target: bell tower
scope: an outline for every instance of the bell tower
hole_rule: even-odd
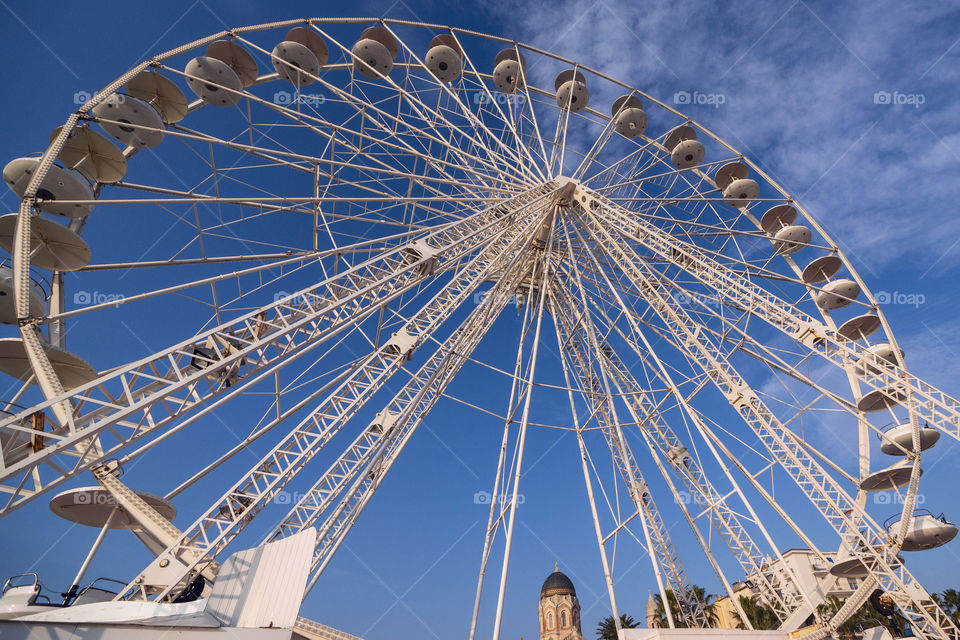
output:
[[[572,581],[555,566],[555,571],[546,578],[541,590],[539,608],[540,640],[582,640],[580,616],[580,605]]]

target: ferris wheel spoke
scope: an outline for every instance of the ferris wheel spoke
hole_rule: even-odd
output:
[[[597,159],[599,155],[604,149],[611,139],[616,135],[614,126],[615,122],[612,118],[607,120],[602,130],[590,149],[583,157],[580,163],[572,174],[573,179],[582,180],[585,173]]]
[[[504,247],[495,244],[458,271],[453,284],[447,286],[399,331],[372,354],[327,396],[282,440],[229,490],[174,540],[165,541],[166,548],[125,590],[146,595],[158,590],[157,600],[174,597],[200,573],[204,573],[216,557],[266,505],[325,445],[344,425],[400,368],[422,341],[442,324],[496,268],[494,257],[523,246],[524,227],[535,227],[543,214],[531,216]],[[294,508],[289,526],[281,525],[278,535],[285,535],[312,524],[311,514],[315,518],[344,487],[363,465],[367,464],[380,441],[392,427],[393,413],[381,413],[375,425],[363,431],[346,452]],[[164,563],[177,559],[183,564],[180,575],[172,577],[161,571]],[[158,584],[154,575],[163,575],[166,583]]]
[[[352,331],[348,332],[290,381],[282,385],[276,377],[271,381],[274,388],[267,392],[275,399],[265,410],[255,428],[234,446],[205,467],[194,474],[163,496],[167,500],[171,500],[192,486],[277,427],[322,395],[342,382],[350,373],[351,368],[360,364],[362,358],[323,372],[319,375],[306,379],[306,375],[315,369],[327,365],[326,358],[338,348],[353,333],[362,331],[358,325]],[[121,467],[134,460],[162,441],[167,440],[177,433],[184,430],[193,420],[191,415],[191,420],[180,422],[173,428],[135,450],[126,453],[117,459]],[[281,401],[304,387],[310,390],[306,396],[292,403],[287,407],[283,407]],[[220,407],[220,401],[213,404]]]
[[[662,165],[663,159],[658,153],[658,144],[656,139],[644,139],[643,144],[608,165],[603,166],[594,174],[584,174],[581,180],[584,184],[588,184],[597,191],[601,193],[606,193],[611,190],[615,192],[625,190],[637,182],[635,176],[642,175],[656,166]]]
[[[790,584],[780,584],[775,575],[772,584],[762,570],[767,558],[740,522],[739,516],[707,479],[696,459],[690,455],[657,409],[657,403],[651,402],[608,344],[597,345],[598,358],[602,357],[611,380],[637,422],[645,425],[644,436],[652,446],[656,446],[658,455],[672,461],[673,469],[692,494],[700,496],[716,517],[711,517],[711,522],[743,568],[746,576],[757,575],[757,580],[765,585],[774,596],[767,596],[777,605],[775,609],[782,621],[792,609],[797,608],[796,599],[801,592],[796,577],[788,573]],[[746,506],[754,522],[760,521],[750,503],[728,471],[727,476],[741,500]],[[659,371],[660,375],[665,377],[664,381],[680,402],[685,402],[665,371]],[[586,297],[582,295],[577,308],[584,309],[582,324],[591,322],[586,311]],[[764,536],[779,558],[780,554],[766,530],[761,528]],[[720,574],[720,579],[729,587],[726,577]],[[574,273],[571,280],[578,280],[578,274]],[[648,353],[637,348],[638,355]],[[568,305],[575,301],[569,300]]]
[[[403,177],[410,177],[400,170],[400,157],[422,158],[429,161],[429,166],[441,168],[440,174],[435,177],[428,172],[415,176],[418,181],[436,181],[456,183],[448,168],[481,180],[489,180],[492,176],[475,170],[464,161],[452,162],[414,149],[406,140],[370,114],[368,109],[358,109],[362,122],[377,125],[375,129],[391,135],[386,139],[362,131],[356,131],[342,124],[333,124],[319,117],[301,113],[245,92],[245,96],[252,102],[276,112],[317,134],[331,143],[337,143],[368,161],[368,165],[360,165],[360,169]],[[166,132],[170,135],[213,143],[287,166],[303,172],[312,171],[307,165],[325,164],[339,169],[357,166],[348,163],[298,154],[288,150],[256,147],[253,143],[242,143],[225,140],[175,125],[174,129]],[[372,153],[372,148],[382,148],[394,162],[390,164],[383,156]],[[424,132],[413,123],[405,125],[408,131],[419,134]],[[351,142],[349,138],[358,138],[359,144]],[[469,187],[477,186],[472,183],[464,183]],[[350,95],[341,91],[341,97]],[[369,143],[364,151],[363,142]]]
[[[840,551],[857,554],[862,549],[868,554],[863,561],[869,564],[870,576],[846,602],[854,609],[866,599],[875,579],[885,590],[897,593],[904,602],[902,606],[924,637],[934,638],[946,633],[952,636],[960,635],[960,631],[938,613],[938,606],[923,589],[912,586],[915,581],[904,565],[891,555],[887,532],[874,522],[859,504],[798,444],[725,358],[709,338],[699,331],[669,294],[646,276],[644,265],[586,213],[582,219],[585,227],[615,257],[625,270],[633,272],[636,282],[645,284],[644,297],[673,331],[687,338],[682,342],[685,353],[711,374],[711,378],[744,420],[844,541],[854,540],[852,548],[845,541]],[[811,632],[809,637],[822,638],[831,632],[830,625],[841,623],[845,618],[836,616],[827,625]],[[911,492],[914,496],[918,474],[915,469],[911,482]],[[908,493],[906,509],[912,509],[912,497]]]
[[[493,179],[486,174],[475,171],[468,167],[438,158],[400,145],[382,141],[369,134],[356,133],[340,125],[327,137],[329,142],[337,142],[352,154],[350,160],[338,160],[332,157],[314,156],[278,148],[271,148],[227,140],[187,129],[181,125],[177,125],[172,129],[165,131],[166,135],[186,141],[196,141],[235,151],[310,175],[316,166],[328,167],[330,174],[347,169],[369,174],[371,180],[389,178],[415,181],[431,184],[461,187],[465,189],[477,189],[480,185],[474,182],[464,182],[445,170],[438,175],[426,173],[412,173],[400,162],[400,158],[389,154],[406,154],[402,157],[426,161],[430,166],[455,168],[459,174],[488,181]],[[369,145],[366,151],[343,137],[350,134],[370,143],[384,148],[385,154],[373,154]],[[366,185],[357,185],[375,197],[399,197],[398,193],[382,188],[378,190]],[[495,185],[488,185],[485,190],[508,191]],[[124,124],[119,122],[101,120],[105,124]],[[499,183],[505,187],[511,183],[501,179]],[[120,182],[113,185],[135,187],[129,184]],[[97,199],[97,203],[110,203],[110,201]],[[244,166],[234,167],[229,170],[242,170]],[[365,160],[364,164],[356,163],[357,159]],[[261,187],[251,187],[262,191]],[[361,194],[358,199],[364,200]]]
[[[706,425],[705,418],[701,413],[691,408],[685,399],[678,392],[674,391],[677,397],[693,420],[699,432],[705,435],[708,445],[712,442],[729,459],[733,462],[762,497],[806,544],[808,548],[819,555],[823,561],[827,562],[826,557],[820,552],[801,527],[788,515],[774,498],[756,479],[757,475],[770,468],[772,462],[758,472],[750,473]],[[618,331],[621,336],[644,363],[654,357],[646,344],[638,345],[632,338]],[[797,624],[813,611],[812,603],[807,602],[805,607],[795,609],[783,625],[788,628]],[[719,495],[711,488],[706,492],[702,487],[691,486],[688,482],[688,489],[692,492],[696,492],[703,496],[708,504],[713,504],[714,500],[719,501]],[[836,470],[841,472],[844,477],[856,484],[856,481],[840,470],[827,458],[817,451],[811,451],[816,456]],[[682,352],[682,348],[673,336],[667,333],[660,333],[660,337]],[[828,593],[837,579],[833,576],[826,576],[827,583],[821,585],[821,593]],[[737,489],[752,515],[752,520],[759,524],[760,520],[741,491]],[[692,476],[696,476],[698,471],[696,460],[691,458],[687,466]],[[773,548],[777,557],[782,559],[782,554],[776,550],[776,546],[764,528],[764,536]],[[668,378],[669,374],[658,360],[657,367],[662,371],[661,375]],[[669,451],[675,451],[680,445],[669,446],[666,451],[660,451],[665,455],[669,455]],[[812,448],[795,436],[792,436],[795,441],[809,450]],[[661,424],[655,420],[649,420],[644,423],[658,428]],[[711,451],[725,469],[724,463],[711,447]],[[751,570],[745,566],[746,575],[752,575]],[[643,335],[638,330],[632,331],[633,335]],[[782,591],[782,587],[775,586],[777,594]],[[737,482],[731,478],[731,483],[737,488]],[[759,558],[762,566],[764,559],[762,554]],[[791,579],[794,584],[798,584],[795,577]],[[710,495],[717,495],[712,500]],[[596,300],[592,306],[597,307]],[[650,433],[656,433],[655,429]],[[616,356],[612,353],[611,358]]]
[[[472,277],[462,285],[453,286],[449,285],[436,299],[441,302],[450,297],[456,295],[455,300],[449,304],[450,308],[445,315],[432,320],[430,328],[421,328],[417,326],[418,319],[414,318],[406,324],[404,328],[412,327],[413,335],[423,336],[425,341],[432,332],[484,279],[488,279],[494,273],[511,274],[523,262],[525,253],[529,249],[530,237],[520,234],[502,248],[493,246],[474,269],[477,273],[466,272]],[[290,511],[265,539],[271,540],[290,535],[314,524],[327,508],[348,479],[343,479],[331,474],[333,467],[330,468]],[[509,284],[519,282],[519,275],[501,279],[503,283],[489,295],[505,294],[509,289]],[[354,469],[369,460],[369,455],[353,465]],[[336,490],[332,490],[329,485],[334,480],[337,484]],[[488,312],[497,315],[499,311]],[[441,343],[441,350],[446,347]],[[513,256],[508,261],[507,256]]]
[[[667,237],[653,226],[641,224],[641,234],[637,234],[636,220],[629,218],[626,212],[608,202],[597,208],[603,213],[605,221],[664,259],[676,264],[735,306],[766,322],[799,343],[852,374],[866,390],[861,399],[872,394],[889,407],[904,403],[913,420],[914,415],[952,437],[960,439],[960,402],[909,373],[900,366],[877,356],[859,344],[838,338],[837,330],[804,313],[711,259],[692,245]],[[850,363],[863,363],[854,371]]]
[[[321,76],[303,73],[345,102],[363,113],[363,116],[374,124],[382,126],[385,133],[396,135],[399,131],[391,131],[379,121],[370,116],[371,112],[400,127],[411,133],[415,133],[418,140],[432,140],[444,146],[464,163],[472,162],[482,165],[486,164],[488,169],[513,174],[516,167],[504,162],[498,167],[475,155],[467,155],[454,143],[452,138],[448,140],[442,138],[437,134],[430,133],[421,126],[425,116],[424,112],[412,114],[421,120],[421,125],[405,121],[400,112],[395,115],[373,105],[367,97],[358,97],[333,85]],[[353,58],[350,50],[319,28],[318,32],[336,44],[348,59]],[[391,78],[386,77],[388,85],[397,90],[399,95],[411,95],[396,84]],[[245,44],[269,57],[270,53],[253,43],[244,40]],[[418,101],[411,100],[407,103],[416,110]],[[522,179],[523,175],[517,174],[515,178]],[[430,108],[420,103],[428,112]],[[433,112],[433,116],[438,117],[439,113]],[[460,133],[466,138],[470,137],[462,132]],[[454,126],[450,130],[457,130]]]
[[[445,94],[453,100],[458,108],[456,113],[468,119],[472,127],[484,132],[496,143],[501,152],[524,169],[532,180],[543,180],[547,178],[541,173],[538,175],[533,173],[532,168],[536,166],[532,161],[532,157],[524,158],[522,152],[526,147],[519,138],[515,138],[516,147],[509,146],[491,132],[484,121],[476,116],[466,105],[458,94],[454,92],[452,88],[445,83],[437,84]],[[401,44],[415,64],[425,69],[425,64],[393,30],[387,25],[386,27]],[[478,139],[472,140],[475,149],[489,152],[485,145]],[[443,122],[453,130],[460,129],[444,118]],[[421,102],[421,108],[426,110],[430,108]],[[440,110],[436,108],[435,113],[440,116]],[[433,76],[428,71],[426,75]],[[530,159],[530,165],[525,161]]]
[[[535,173],[539,180],[546,180],[547,176],[543,173],[544,160],[547,158],[539,132],[539,128],[532,106],[529,112],[529,117],[540,148],[541,154],[539,160],[534,157],[535,150],[531,150],[527,141],[522,138],[516,122],[513,117],[507,115],[502,108],[501,103],[491,91],[485,82],[480,81],[477,85],[485,101],[492,106],[499,121],[503,123],[505,132],[508,131],[516,146],[526,156],[528,170]],[[462,52],[467,72],[478,80],[483,77],[473,63],[466,48],[462,44],[456,33],[451,32]],[[524,104],[530,105],[529,94]],[[528,91],[524,81],[523,90]],[[482,108],[482,104],[478,107],[478,111]],[[507,106],[512,106],[512,102]]]
[[[755,338],[736,323],[725,318],[693,295],[688,294],[687,298],[704,308],[704,312],[721,320],[724,331],[708,330],[719,341],[727,341],[736,345],[737,350],[763,363],[775,372],[779,372],[815,391],[818,395],[803,406],[797,401],[789,407],[799,417],[811,408],[821,398],[831,402],[830,411],[844,411],[883,441],[909,457],[914,453],[889,439],[882,430],[863,418],[854,403],[841,396],[802,373],[800,366],[811,354],[803,356],[800,363],[793,364],[787,362],[779,355]],[[812,448],[808,441],[797,440],[825,463],[831,466],[854,485],[858,484],[859,480],[852,477],[845,471],[836,466],[828,457]],[[660,280],[666,286],[670,286],[666,280]],[[778,402],[783,402],[780,398],[775,398]]]
[[[558,112],[554,135],[551,145],[549,165],[551,172],[555,175],[559,175],[563,174],[566,148],[566,141],[569,121],[571,116],[571,110],[565,107]]]
[[[519,422],[516,451],[513,464],[512,493],[508,506],[509,513],[507,517],[499,587],[492,636],[493,640],[499,640],[502,621],[515,522],[518,504],[518,498],[530,412],[544,316],[546,307],[547,289],[554,266],[551,257],[555,239],[556,219],[551,216],[545,238],[540,241],[545,250],[541,259],[536,262],[530,275],[529,302],[532,308],[534,298],[537,306],[527,370],[524,374],[523,404]],[[562,193],[566,194],[568,190],[565,185]]]
[[[485,244],[507,233],[510,221],[537,214],[550,203],[556,188],[551,182],[510,200],[511,211],[502,206],[426,233],[411,243],[402,243],[315,286],[301,291],[137,363],[122,367],[72,391],[55,397],[0,422],[0,432],[11,431],[15,434],[32,414],[68,400],[75,402],[77,409],[45,436],[54,443],[1,470],[4,481],[51,463],[60,455],[76,450],[83,455],[43,487],[47,489],[93,465],[100,456],[90,456],[90,447],[100,433],[129,425],[130,430],[116,445],[117,449],[168,425],[175,419],[203,405],[203,398],[218,395],[265,367],[311,350],[342,328],[375,312],[379,306],[418,286],[425,275],[443,272]],[[2,514],[39,495],[39,489],[28,496],[15,484]],[[115,395],[106,391],[108,381],[122,385]],[[92,411],[82,412],[86,405],[93,405]]]
[[[584,443],[583,432],[575,402],[573,385],[568,358],[564,356],[564,341],[560,336],[559,313],[556,308],[555,294],[551,291],[549,300],[551,307],[551,315],[554,319],[555,333],[557,340],[557,352],[561,354],[560,362],[563,373],[570,409],[571,422],[576,433],[581,463],[581,468],[593,520],[595,533],[613,618],[618,631],[621,627],[619,610],[616,599],[613,577],[606,549],[606,544],[601,527],[593,488],[593,484],[588,463],[588,454]],[[506,431],[501,451],[501,459],[505,453],[506,445]],[[493,508],[491,508],[491,522],[493,514]]]
[[[690,627],[709,628],[702,604],[694,595],[688,578],[658,509],[623,434],[610,393],[609,379],[601,361],[595,361],[600,378],[592,372],[586,352],[598,353],[600,347],[586,317],[578,324],[566,313],[558,311],[556,306],[551,305],[561,343],[566,345],[573,359],[571,363],[588,404],[597,414],[600,426],[621,477],[640,516],[641,524],[660,590],[662,602],[670,602],[660,574],[665,574],[671,591],[676,597],[685,623]],[[675,626],[669,607],[664,607],[670,628]],[[565,299],[559,306],[564,309],[573,309]]]
[[[397,394],[384,411],[397,416],[397,425],[383,444],[381,454],[369,465],[370,472],[357,479],[349,491],[344,494],[319,529],[318,540],[307,590],[312,588],[379,485],[427,412],[441,395],[454,374],[469,360],[469,356],[489,329],[492,319],[501,313],[509,298],[509,294],[527,273],[517,268],[521,261],[515,261],[514,265],[494,287],[478,308],[473,311],[452,339],[441,345],[404,390]]]
[[[510,427],[515,421],[516,414],[522,407],[522,396],[520,389],[523,374],[525,345],[528,334],[527,327],[532,326],[531,319],[532,305],[527,304],[524,308],[519,335],[510,387],[510,392],[504,415],[501,419],[504,426],[498,462],[490,495],[490,505],[487,524],[485,529],[469,635],[469,640],[475,639],[488,563],[497,532],[509,507],[510,503],[505,493],[509,488],[510,483],[507,475],[510,469],[505,465],[510,437]],[[500,289],[500,295],[511,290]]]
[[[43,319],[43,323],[51,323],[67,318],[133,303],[163,295],[176,294],[183,291],[228,280],[237,280],[245,276],[292,265],[298,266],[269,280],[258,280],[258,289],[267,286],[294,272],[309,266],[306,261],[314,262],[335,253],[336,249],[328,252],[313,252],[289,258],[286,254],[274,255],[274,259],[250,268],[221,274],[176,285],[134,294],[126,294],[121,298],[72,310],[49,314]],[[106,267],[113,269],[131,269],[145,266],[137,263],[125,263],[114,265],[97,265],[93,270],[101,270]],[[159,262],[149,266],[170,266],[169,263]],[[192,263],[206,263],[210,260],[190,261]],[[262,256],[251,259],[263,260]],[[221,259],[214,262],[223,262]]]

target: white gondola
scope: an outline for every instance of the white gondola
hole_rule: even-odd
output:
[[[724,202],[730,206],[737,208],[742,208],[758,197],[759,193],[759,186],[757,182],[749,178],[744,178],[733,181],[723,190]]]
[[[833,310],[845,307],[852,303],[859,296],[860,290],[860,286],[854,281],[847,279],[839,279],[830,282],[822,288],[822,289],[816,296],[817,305],[822,309],[827,310]]]
[[[749,174],[749,170],[747,166],[741,162],[735,161],[723,165],[716,170],[714,177],[714,183],[718,189],[722,192],[732,183],[738,180],[747,178]]]
[[[125,84],[125,90],[127,94],[145,101],[160,113],[163,120],[167,125],[181,121],[188,114],[188,104],[185,96],[178,86],[169,79],[158,73],[145,70]]]
[[[555,80],[556,99],[558,106],[562,109],[568,109],[572,112],[578,112],[587,107],[589,100],[589,93],[587,89],[584,75],[580,72],[572,69],[561,72]]]
[[[188,86],[198,97],[208,104],[224,107],[234,106],[240,101],[244,85],[237,73],[227,64],[218,59],[204,56],[195,58],[188,62],[185,68]]]
[[[104,183],[113,183],[122,179],[126,173],[127,161],[121,150],[107,138],[97,133],[87,126],[73,128],[58,154],[58,160],[65,166],[77,170],[90,181]],[[63,127],[59,127],[50,134],[51,143],[61,134]]]
[[[495,58],[493,78],[495,86],[503,93],[512,94],[524,87],[523,75],[526,68],[526,62],[524,56],[513,49],[506,49],[499,52]]]
[[[870,575],[871,570],[876,564],[875,555],[867,555],[859,557],[854,557],[832,564],[829,569],[829,573],[834,576],[844,578],[864,578]],[[898,557],[891,562],[888,558],[887,562],[895,567],[902,565],[903,559]],[[883,548],[881,547],[872,553],[879,554],[883,553]]]
[[[105,488],[97,486],[70,489],[60,493],[52,498],[49,505],[53,513],[73,523],[96,528],[101,528],[109,522],[111,529],[137,529],[140,525],[126,509],[119,505],[115,497]],[[168,521],[172,521],[176,516],[176,507],[168,500],[147,492],[136,491],[137,496],[148,504],[151,508]]]
[[[259,74],[256,62],[250,53],[242,46],[232,40],[218,40],[208,45],[205,53],[206,57],[217,59],[228,65],[237,75],[244,87],[252,86],[256,81]]]
[[[78,171],[53,164],[47,172],[37,190],[36,197],[44,202],[37,205],[40,210],[52,214],[67,217],[83,217],[90,214],[94,206],[93,202],[73,204],[58,204],[59,200],[94,200],[95,196],[93,189],[85,177]],[[3,179],[18,197],[23,198],[30,180],[40,164],[40,157],[33,158],[18,158],[5,165],[3,172]]]
[[[907,396],[906,392],[899,386],[893,386],[882,389],[878,389],[870,392],[861,397],[856,406],[858,410],[866,412],[874,412],[892,408],[899,405],[906,400]]]
[[[98,372],[88,363],[80,357],[51,345],[44,345],[44,350],[56,375],[65,389],[69,390],[95,380]],[[22,381],[37,382],[23,342],[21,338],[2,338],[0,342],[0,371]]]
[[[124,145],[140,149],[156,147],[163,141],[165,126],[159,112],[143,100],[120,93],[113,93],[91,110],[92,115],[101,120],[97,123],[112,137]]]
[[[305,45],[296,42],[284,40],[276,45],[271,54],[271,61],[279,76],[297,87],[308,85],[314,82],[320,68],[320,64],[313,52]]]
[[[909,464],[902,464],[898,463],[890,467],[871,473],[861,479],[860,484],[860,488],[869,492],[877,492],[893,490],[904,486],[909,482],[913,467]]]
[[[808,245],[811,239],[811,233],[810,229],[802,225],[791,225],[779,229],[774,235],[774,252],[779,255],[786,255],[795,253]]]
[[[881,450],[884,454],[901,456],[913,450],[913,431],[912,424],[908,422],[894,425],[877,434],[881,441]],[[919,447],[922,452],[936,445],[940,437],[940,432],[927,426],[919,427]]]
[[[290,42],[295,42],[305,46],[313,53],[321,68],[327,64],[329,57],[329,53],[327,45],[323,38],[314,30],[304,27],[296,27],[289,30],[283,40]]]
[[[18,320],[16,310],[14,290],[14,277],[13,268],[3,264],[0,268],[0,323],[7,324],[17,324]],[[31,317],[42,317],[46,315],[47,307],[47,296],[42,286],[37,282],[31,280],[29,284],[29,308]]]
[[[850,319],[838,328],[836,334],[838,339],[842,341],[856,341],[868,337],[881,328],[882,324],[880,318],[872,314],[864,314]]]
[[[803,269],[801,278],[805,284],[814,284],[826,281],[836,275],[842,267],[842,261],[837,255],[825,255],[814,259]]]
[[[611,110],[611,114],[614,119],[614,125],[617,132],[627,138],[633,138],[640,135],[645,131],[648,122],[647,116],[642,107],[642,101],[634,94],[621,97],[614,101]]]
[[[354,68],[363,75],[371,79],[377,79],[388,76],[392,69],[394,61],[399,52],[398,42],[389,31],[381,27],[373,26],[363,31],[360,38],[353,48]]]
[[[855,371],[861,374],[872,373],[880,373],[886,365],[896,365],[898,362],[896,351],[889,343],[878,343],[864,349],[864,354],[854,367]],[[900,349],[900,357],[902,360],[904,353]]]
[[[671,162],[679,169],[691,168],[702,162],[705,156],[705,149],[700,141],[694,140],[684,140],[671,150]]]
[[[955,538],[958,532],[958,527],[948,521],[943,514],[935,516],[928,510],[916,510],[907,527],[907,531],[901,547],[902,551],[919,551],[933,549],[945,545]],[[892,537],[896,536],[902,523],[902,518],[894,516],[884,523],[887,533]]]
[[[671,154],[671,161],[676,168],[681,169],[691,168],[702,162],[705,156],[705,148],[696,138],[696,131],[688,125],[681,125],[671,130],[665,137],[664,146]]]
[[[441,82],[451,82],[458,78],[462,72],[462,52],[456,38],[450,34],[441,34],[433,38],[424,60],[425,67]]]
[[[35,215],[31,217],[31,226],[30,265],[36,268],[61,271],[75,271],[89,264],[91,254],[88,246],[81,236],[65,226],[47,218]],[[12,254],[14,250],[15,236],[19,215],[15,213],[0,216],[0,247]]]
[[[767,233],[774,234],[780,229],[794,224],[798,216],[798,212],[792,205],[786,204],[780,204],[772,207],[763,214],[760,223],[762,229]]]
[[[295,27],[287,32],[283,41],[274,48],[271,56],[273,65],[279,76],[287,80],[297,87],[308,85],[314,82],[314,78],[328,61],[329,53],[326,43],[320,35],[313,30],[303,27]]]

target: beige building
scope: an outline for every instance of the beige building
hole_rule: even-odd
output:
[[[722,628],[735,629],[739,627],[740,621],[735,612],[733,604],[729,596],[725,596],[716,600],[714,610],[717,616],[717,627]],[[734,594],[736,598],[745,597],[749,597],[753,594],[753,590],[748,583],[740,581],[731,584]]]
[[[580,605],[572,581],[555,566],[555,571],[547,577],[542,586],[539,605],[540,640],[583,640],[580,618]]]
[[[828,561],[825,565],[816,554],[808,549],[792,549],[783,553],[783,558],[768,563],[762,568],[768,577],[779,576],[780,582],[785,582],[787,567],[791,570],[797,578],[802,589],[814,602],[821,602],[827,597],[834,596],[844,600],[858,588],[861,580],[856,578],[838,578],[832,588],[824,594],[820,585],[823,580],[829,576],[829,566],[833,561],[833,554],[824,554]],[[719,627],[726,628],[736,628],[740,622],[734,614],[733,604],[727,595],[717,600],[715,609],[718,615]],[[755,593],[752,582],[745,581],[732,584],[736,597],[749,597]]]

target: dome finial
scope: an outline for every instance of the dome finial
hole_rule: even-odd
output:
[[[556,571],[560,570],[558,568],[558,563],[559,562],[555,561],[555,571]]]

